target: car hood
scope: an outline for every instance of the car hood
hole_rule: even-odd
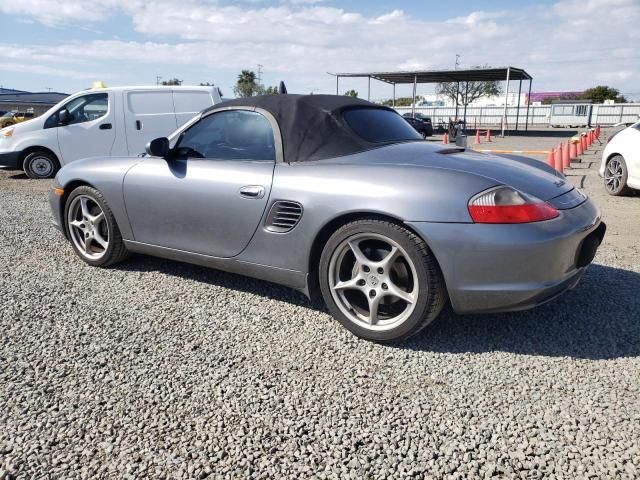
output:
[[[434,145],[427,142],[410,142],[383,147],[336,159],[337,162],[393,165],[399,167],[406,166],[445,169],[481,176],[494,181],[496,185],[503,184],[546,201],[561,195],[573,189],[572,185],[562,176],[544,162],[526,157],[512,156],[501,156],[482,153],[454,146]]]

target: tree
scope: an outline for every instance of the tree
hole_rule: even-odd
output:
[[[395,106],[411,106],[413,102],[413,98],[411,97],[400,97],[395,99]],[[393,106],[394,104],[392,99],[387,99],[382,102],[382,105],[387,106]]]
[[[449,98],[456,104],[456,98],[459,105],[468,105],[480,98],[500,95],[502,92],[502,87],[499,81],[474,81],[464,82],[455,82],[437,83],[436,92]],[[486,66],[476,66],[475,68],[489,68]]]
[[[242,70],[242,72],[238,75],[238,79],[234,88],[234,92],[237,97],[249,97],[260,94],[264,91],[263,87],[257,82],[257,78],[255,72],[248,70]]]
[[[182,84],[184,80],[180,80],[176,78],[172,78],[172,79],[164,81],[161,82],[161,85],[166,86],[178,86]]]
[[[347,90],[344,95],[347,96],[356,98],[358,97],[358,93],[356,90],[352,89],[348,90]]]
[[[588,89],[583,93],[581,98],[590,100],[594,103],[604,103],[605,100],[613,100],[617,103],[626,103],[627,101],[625,97],[619,95],[619,90],[611,87],[605,86],[597,86],[592,88]]]
[[[278,87],[276,86],[270,86],[265,89],[264,88],[263,94],[268,95],[277,95],[278,93]]]

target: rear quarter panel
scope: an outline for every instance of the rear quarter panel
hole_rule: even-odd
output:
[[[314,162],[276,165],[271,195],[266,210],[277,200],[289,200],[299,202],[304,209],[301,221],[292,231],[284,234],[272,233],[265,229],[264,218],[247,248],[239,255],[240,260],[303,272],[308,270],[310,252],[315,238],[327,224],[339,217],[357,213],[389,216],[403,222],[419,221],[426,222],[471,222],[467,208],[467,202],[472,195],[495,185],[491,180],[473,175],[439,168],[429,168],[414,166],[399,168],[389,165],[366,165],[334,164],[321,162]]]

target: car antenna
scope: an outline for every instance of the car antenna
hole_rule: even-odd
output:
[[[278,94],[287,94],[287,89],[283,81],[280,81],[278,89]]]

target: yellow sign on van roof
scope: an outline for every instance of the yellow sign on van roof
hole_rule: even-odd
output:
[[[96,81],[94,81],[91,88],[94,89],[107,88],[104,82],[100,80]]]

